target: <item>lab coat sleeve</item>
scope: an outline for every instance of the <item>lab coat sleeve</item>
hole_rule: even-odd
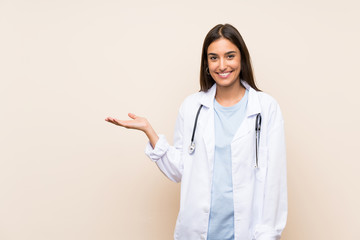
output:
[[[276,240],[280,239],[281,234],[286,225],[287,213],[287,187],[286,164],[286,152],[284,128],[284,123],[279,106],[277,104],[274,116],[271,116],[269,127],[267,143],[268,159],[268,165],[265,185],[264,194],[264,198],[262,214],[260,223],[255,227],[254,238],[257,240]]]
[[[182,151],[183,133],[184,123],[182,110],[183,106],[181,106],[179,112],[176,122],[174,136],[174,145],[172,146],[168,143],[164,135],[159,134],[159,139],[154,148],[151,145],[149,141],[146,146],[145,153],[151,160],[155,162],[161,171],[172,181],[176,182],[180,182],[181,180],[183,170]]]

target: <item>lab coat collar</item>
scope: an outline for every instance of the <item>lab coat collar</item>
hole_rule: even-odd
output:
[[[261,106],[260,104],[258,92],[254,89],[246,82],[242,80],[241,82],[249,92],[248,98],[248,102],[246,115],[247,117],[261,112]]]
[[[247,117],[261,112],[261,108],[258,96],[258,92],[254,89],[246,82],[243,80],[241,80],[242,85],[249,91],[248,100],[248,102],[246,114]],[[205,91],[200,101],[200,103],[206,107],[211,108],[213,108],[213,105],[216,92],[216,82],[206,93]]]
[[[207,92],[203,92],[203,95],[201,99],[200,100],[200,104],[208,108],[212,108],[213,106],[213,102],[215,97],[216,91],[216,82]]]

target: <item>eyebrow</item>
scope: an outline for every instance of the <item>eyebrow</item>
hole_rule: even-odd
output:
[[[227,55],[232,53],[236,53],[236,51],[230,51],[224,54]],[[214,53],[210,53],[207,55],[213,55],[217,56],[218,55]]]

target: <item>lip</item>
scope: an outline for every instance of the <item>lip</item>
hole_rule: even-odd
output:
[[[220,74],[220,73],[218,73],[217,73],[220,78],[225,79],[229,77],[233,71],[227,71],[229,72],[225,72],[221,73],[221,75],[222,74],[227,73],[229,74],[224,76],[220,75]]]

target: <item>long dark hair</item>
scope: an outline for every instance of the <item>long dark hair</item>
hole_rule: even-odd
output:
[[[254,79],[250,56],[248,50],[244,41],[241,35],[236,28],[229,24],[218,24],[209,31],[204,40],[202,51],[201,63],[200,74],[200,91],[206,91],[212,87],[215,82],[213,78],[208,74],[206,70],[208,66],[207,53],[208,48],[211,43],[218,39],[223,38],[227,39],[237,46],[240,52],[241,56],[241,66],[240,79],[246,82],[253,88],[258,91],[262,91],[256,86]]]

